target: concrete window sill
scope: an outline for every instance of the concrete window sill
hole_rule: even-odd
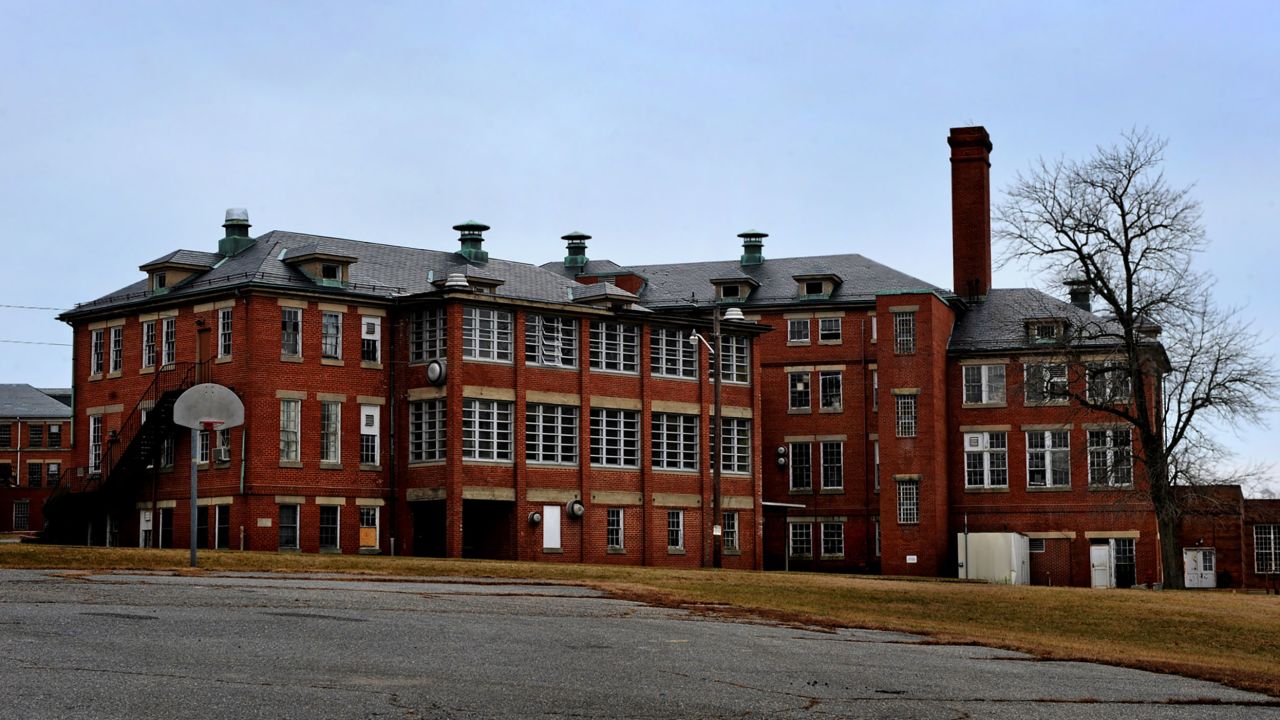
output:
[[[340,463],[323,462],[322,461],[319,466],[321,470],[342,470],[344,466]]]
[[[280,357],[280,362],[293,363],[303,363],[303,357],[301,356],[283,355],[283,353]]]
[[[1034,487],[1027,487],[1027,491],[1035,493],[1044,492],[1070,492],[1072,489],[1070,485],[1063,486],[1056,486],[1042,487],[1038,486]]]
[[[845,487],[839,487],[837,488],[822,488],[819,494],[826,495],[840,495],[845,494]]]
[[[563,554],[563,548],[543,548],[542,550],[543,554]]]
[[[969,493],[981,494],[990,493],[1009,493],[1009,487],[966,487],[964,492]]]
[[[381,362],[367,361],[362,360],[360,366],[364,369],[372,369],[379,370],[383,369],[383,365]]]
[[[615,548],[611,547],[606,550],[607,554],[614,555],[625,555],[627,551],[623,548]]]
[[[788,491],[790,495],[813,495],[813,487],[808,488],[792,488]]]
[[[320,363],[322,366],[345,367],[345,361],[340,358],[321,357]]]
[[[381,471],[383,467],[379,464],[360,464],[358,468],[362,471]]]
[[[279,461],[279,467],[284,468],[302,468],[303,466],[300,461]]]
[[[677,548],[667,547],[667,555],[678,555],[682,556],[686,554],[685,549],[681,548]]]
[[[795,415],[804,415],[811,414],[812,411],[811,408],[806,407],[804,408],[788,408],[788,414]]]

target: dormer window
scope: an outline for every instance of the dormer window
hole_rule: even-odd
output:
[[[207,253],[185,250],[178,250],[139,267],[141,271],[147,273],[148,289],[155,294],[164,294],[186,283],[189,279],[213,268],[217,257]]]
[[[730,298],[735,299],[741,297],[741,286],[737,285],[726,285],[721,288],[721,296],[724,298]]]
[[[1060,320],[1037,320],[1027,322],[1027,332],[1028,340],[1033,343],[1050,343],[1060,341],[1065,336],[1065,323]]]
[[[286,264],[297,269],[314,282],[320,285],[339,287],[344,287],[350,280],[350,266],[356,262],[355,257],[327,251],[315,243],[289,249],[283,253],[280,259]]]
[[[842,281],[840,277],[830,273],[817,273],[804,275],[796,275],[792,277],[797,283],[797,294],[800,299],[828,299],[835,293],[836,289]]]
[[[718,300],[736,303],[745,301],[758,284],[754,279],[745,276],[733,276],[725,278],[713,278],[711,282],[715,289],[715,295]]]
[[[804,284],[804,295],[819,295],[824,294],[824,284],[820,281],[806,281]]]
[[[164,289],[167,287],[166,282],[166,272],[156,272],[153,276],[153,289],[156,290]]]
[[[327,280],[340,280],[340,269],[339,265],[331,263],[325,263],[321,265],[321,278]]]

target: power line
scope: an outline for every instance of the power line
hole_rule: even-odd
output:
[[[63,311],[70,310],[67,308],[36,306],[25,305],[5,304],[0,304],[0,308],[33,310],[52,311]]]
[[[55,346],[72,347],[72,344],[68,343],[59,343],[39,341],[30,341],[18,340],[0,339],[0,343],[22,344],[31,345],[46,345]]]

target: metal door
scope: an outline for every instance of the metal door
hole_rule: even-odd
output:
[[[1216,551],[1211,548],[1191,548],[1184,550],[1184,580],[1186,588],[1216,588]]]
[[[1095,588],[1109,588],[1114,586],[1114,581],[1112,576],[1111,545],[1107,543],[1090,545],[1091,586]]]

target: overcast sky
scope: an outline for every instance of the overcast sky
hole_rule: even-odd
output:
[[[452,225],[470,217],[493,225],[485,247],[496,256],[539,263],[563,257],[562,234],[575,229],[591,234],[590,257],[628,263],[705,260],[739,255],[738,232],[751,227],[769,232],[765,255],[857,252],[942,286],[951,284],[948,127],[981,123],[991,132],[993,198],[1038,157],[1082,157],[1135,126],[1169,139],[1165,170],[1172,184],[1195,184],[1212,248],[1201,262],[1220,278],[1219,298],[1245,307],[1268,337],[1279,338],[1277,197],[1280,187],[1280,3],[939,3],[653,2],[85,3],[0,0],[0,143],[0,201],[4,254],[0,304],[66,308],[140,279],[139,265],[178,247],[215,251],[225,207],[248,207],[255,234],[277,228],[443,250],[457,247]],[[0,342],[0,382],[69,386],[70,347]],[[0,308],[0,340],[67,344],[71,333],[47,311]],[[1279,413],[1269,429],[1253,429],[1231,440],[1245,459],[1280,463]],[[1019,267],[996,271],[997,287],[1039,284]]]

